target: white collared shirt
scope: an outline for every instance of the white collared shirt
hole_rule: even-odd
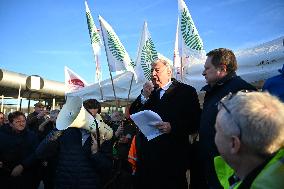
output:
[[[165,92],[170,86],[172,83],[172,81],[169,81],[165,86],[161,87],[160,95],[160,99],[161,99]]]
[[[162,87],[161,86],[160,95],[160,99],[161,99],[165,92],[170,86],[172,83],[172,81],[169,81],[167,84]],[[144,104],[145,104],[145,103],[148,99],[149,98],[145,98],[143,94],[141,94],[141,103]]]

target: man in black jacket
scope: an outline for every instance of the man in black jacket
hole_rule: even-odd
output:
[[[223,48],[219,48],[211,51],[207,54],[207,59],[204,66],[204,70],[202,74],[205,78],[208,85],[205,86],[201,89],[206,92],[203,105],[203,110],[201,115],[200,130],[199,132],[200,136],[200,144],[199,148],[200,152],[201,167],[209,188],[214,189],[222,188],[217,178],[216,173],[214,167],[214,157],[219,155],[214,140],[215,134],[216,132],[214,127],[216,119],[216,116],[218,112],[217,107],[218,102],[225,96],[229,93],[235,93],[243,89],[248,90],[256,90],[253,86],[248,83],[238,76],[236,74],[237,67],[237,63],[236,58],[234,54],[231,50]]]
[[[24,114],[18,110],[14,112],[9,114],[8,118],[9,120],[9,125],[4,125],[0,132],[0,188],[22,189],[26,188],[35,189],[37,188],[37,182],[35,179],[37,167],[38,165],[34,156],[34,152],[38,144],[37,136],[26,128],[26,118]]]
[[[188,85],[179,82],[174,79],[171,79],[172,73],[170,64],[166,60],[158,59],[152,65],[152,82],[149,81],[145,83],[141,94],[132,104],[130,108],[130,114],[132,114],[142,110],[151,110],[159,114],[163,121],[157,124],[156,126],[163,134],[149,141],[146,138],[140,131],[136,137],[137,143],[137,184],[136,182],[137,188],[150,189],[152,188],[161,189],[187,188],[186,177],[187,162],[189,157],[189,134],[195,133],[198,129],[200,113],[200,108],[197,94],[195,89]]]
[[[48,111],[44,110],[44,105],[40,102],[38,102],[34,104],[34,112],[30,113],[27,117],[27,128],[32,131],[36,133],[35,134],[39,135],[39,125],[43,123],[45,120],[45,115],[47,115]]]

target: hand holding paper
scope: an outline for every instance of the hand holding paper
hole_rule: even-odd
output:
[[[145,135],[148,140],[150,140],[162,134],[163,134],[156,125],[162,122],[163,122],[160,116],[156,113],[150,110],[144,110],[131,115],[130,116],[130,117],[139,128],[144,135]]]
[[[169,122],[160,122],[156,124],[156,127],[163,133],[170,133],[171,131],[171,126]]]

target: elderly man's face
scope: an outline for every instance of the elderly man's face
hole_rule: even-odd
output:
[[[224,131],[222,127],[222,124],[227,124],[223,122],[221,118],[223,116],[224,112],[224,110],[220,110],[218,114],[216,120],[215,127],[216,131],[215,138],[215,143],[220,154],[226,161],[229,161],[228,158],[229,160],[228,156],[230,152],[230,137],[224,133]]]
[[[157,62],[154,66],[153,64],[151,71],[152,71],[152,81],[155,86],[163,87],[165,85],[171,80],[171,73],[172,73],[170,68],[169,68],[161,62]]]

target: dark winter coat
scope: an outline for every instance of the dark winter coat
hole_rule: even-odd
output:
[[[38,165],[35,158],[34,152],[38,144],[38,140],[36,135],[32,132],[26,129],[19,133],[15,133],[9,125],[4,125],[0,132],[0,162],[3,162],[3,166],[0,170],[0,182],[1,188],[32,188],[34,181],[34,177],[37,173],[37,167]],[[20,163],[24,168],[23,172],[20,176],[14,177],[10,176],[12,171],[15,166],[19,165]]]
[[[82,134],[79,128],[67,128],[60,137],[56,140],[51,139],[55,132],[50,133],[41,143],[38,148],[36,152],[38,158],[41,159],[53,158],[56,157],[57,161],[55,177],[55,187],[58,189],[97,189],[101,188],[107,176],[111,169],[112,164],[111,157],[111,153],[112,147],[108,141],[103,143],[100,150],[96,154],[91,154],[91,137],[89,136],[82,147]]]
[[[157,91],[153,91],[149,98],[144,105],[141,102],[141,95],[135,100],[131,106],[130,111],[131,114],[143,110],[151,110],[159,114],[164,122],[170,122],[172,128],[170,134],[163,134],[149,141],[145,137],[141,132],[138,133],[137,138],[137,186],[144,189],[157,188],[169,189],[178,188],[185,188],[186,186],[185,174],[187,167],[189,143],[189,134],[194,133],[197,131],[199,125],[200,109],[198,97],[195,89],[188,85],[179,82],[173,79],[172,83],[160,100],[159,95],[160,95]]]
[[[214,141],[216,131],[214,127],[218,110],[217,106],[219,101],[224,97],[231,92],[234,93],[244,89],[247,90],[257,90],[253,86],[248,83],[234,73],[230,73],[222,79],[215,85],[211,88],[208,84],[201,89],[207,92],[206,93],[204,98],[203,109],[201,116],[200,129],[199,133],[200,137],[200,144],[199,148],[200,154],[203,170],[203,172],[207,179],[210,186],[214,186],[214,188],[221,188],[215,172],[214,165],[214,157],[219,155],[217,148]]]
[[[33,112],[31,113],[27,116],[27,120],[26,125],[27,123],[27,128],[36,133],[37,134],[39,133],[38,129],[40,124],[44,122],[46,120],[43,118],[38,119],[37,117],[38,113],[37,112]]]

